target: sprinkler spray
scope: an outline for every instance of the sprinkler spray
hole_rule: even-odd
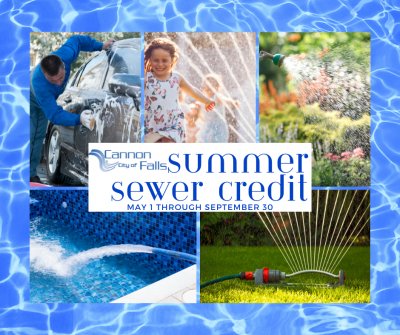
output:
[[[286,56],[284,55],[277,54],[273,55],[263,51],[261,51],[259,55],[259,59],[260,61],[266,58],[268,58],[272,60],[274,64],[278,66],[279,67],[281,67]]]
[[[240,274],[223,277],[207,282],[201,285],[200,288],[201,289],[218,282],[237,278],[241,280],[255,280],[255,286],[318,286],[322,287],[333,288],[344,285],[345,276],[343,270],[339,270],[339,276],[328,272],[317,270],[307,270],[296,272],[291,274],[287,274],[278,270],[269,270],[269,268],[262,269],[258,269],[253,272],[241,272]],[[332,282],[328,284],[300,283],[288,283],[284,281],[287,277],[288,278],[307,273],[313,273],[322,274],[334,278],[338,280],[338,282]]]

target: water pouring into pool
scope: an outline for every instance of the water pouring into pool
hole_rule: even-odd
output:
[[[154,254],[173,257],[183,259],[195,263],[197,258],[192,255],[163,249],[150,247],[142,245],[134,245],[128,244],[104,246],[87,250],[66,258],[64,258],[66,251],[53,241],[48,242],[46,241],[32,240],[31,245],[31,263],[33,268],[39,272],[48,273],[53,273],[58,276],[63,277],[73,276],[82,267],[91,262],[107,257],[128,254],[139,253]]]
[[[88,232],[72,227],[62,220],[39,216],[31,220],[30,263],[30,301],[35,303],[58,302],[70,303],[85,302],[111,302],[163,279],[193,265],[196,261],[196,256],[182,252],[138,244],[119,244],[103,245],[108,242],[100,240]],[[108,228],[118,239],[119,233],[117,226],[112,225],[114,229]],[[102,224],[98,223],[98,228],[102,225],[109,225],[110,222],[103,218]],[[138,243],[144,237],[137,236]],[[93,220],[91,224],[96,224]]]

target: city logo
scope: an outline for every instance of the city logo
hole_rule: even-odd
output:
[[[102,152],[98,150],[94,149],[88,154],[91,155],[92,155],[98,158],[101,171],[106,172],[113,170],[118,164],[118,162],[111,164],[109,164],[104,155],[103,152]]]

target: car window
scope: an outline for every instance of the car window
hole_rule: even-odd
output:
[[[77,82],[77,78],[79,78],[80,74],[82,71],[81,67],[80,69],[77,70],[73,76],[72,75],[68,82],[66,87],[68,88],[72,86],[75,86],[75,82]]]
[[[127,48],[117,48],[111,51],[108,55],[109,67],[106,79],[102,88],[108,90],[108,82],[111,77],[115,74],[132,74],[140,76],[141,71],[140,64],[140,51],[135,49]]]
[[[82,87],[99,87],[100,83],[106,63],[106,53],[102,53],[93,59],[86,65],[78,82],[75,83],[75,86]]]

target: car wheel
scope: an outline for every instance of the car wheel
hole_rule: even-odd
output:
[[[47,170],[47,175],[50,182],[57,183],[69,183],[73,182],[73,179],[65,175],[60,172],[61,164],[61,150],[60,152],[61,144],[61,140],[60,131],[57,127],[53,127],[50,136],[48,137],[48,141],[46,146],[47,150],[46,164]]]

